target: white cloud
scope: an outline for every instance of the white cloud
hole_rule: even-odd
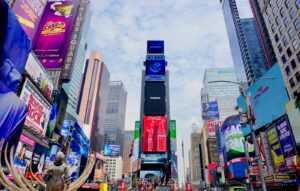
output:
[[[180,0],[175,1],[171,0],[133,1],[135,0],[118,1],[92,0],[91,7],[93,13],[89,37],[89,49],[97,50],[103,53],[105,62],[110,70],[111,76],[111,80],[119,80],[123,81],[128,92],[127,110],[126,117],[126,129],[134,129],[134,120],[139,120],[140,108],[141,69],[142,70],[146,52],[146,41],[152,39],[160,39],[165,41],[165,52],[170,74],[171,117],[177,120],[178,134],[178,149],[181,149],[182,137],[186,143],[185,146],[186,166],[188,166],[188,150],[190,146],[190,140],[191,124],[196,123],[200,128],[201,124],[200,89],[202,85],[203,73],[205,68],[232,66],[227,37],[223,19],[221,7],[218,1]],[[179,174],[183,175],[182,159],[181,150],[178,151],[179,163]]]

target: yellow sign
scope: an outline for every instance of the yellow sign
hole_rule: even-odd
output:
[[[108,191],[108,184],[106,183],[101,183],[100,186],[100,191]]]

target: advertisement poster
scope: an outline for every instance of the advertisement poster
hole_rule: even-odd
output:
[[[47,148],[37,143],[36,144],[33,152],[32,159],[32,172],[40,175],[42,174],[45,162],[47,150],[48,150]]]
[[[223,122],[221,121],[211,121],[213,122],[209,122],[207,123],[209,136],[212,137],[216,136],[216,132],[215,125],[217,125],[221,126]]]
[[[50,78],[48,74],[45,69],[41,66],[39,60],[31,53],[30,53],[25,66],[25,69],[27,72],[31,77],[38,85],[39,88],[46,94],[48,98],[51,98],[53,89],[53,83]]]
[[[58,90],[56,94],[54,97],[54,98],[50,114],[49,119],[49,120],[46,132],[46,136],[50,138],[52,138],[54,131],[56,123],[58,116],[59,112],[58,114],[59,107],[60,97],[60,93]]]
[[[26,168],[30,163],[31,158],[32,160],[32,155],[35,144],[35,142],[29,138],[23,135],[21,135],[19,141],[14,158],[14,164],[16,167],[17,171],[21,174],[25,175]]]
[[[47,4],[47,0],[16,0],[12,9],[19,21],[27,35],[31,40],[33,43],[35,35],[35,34],[39,25],[42,16],[46,5]]]
[[[286,170],[286,166],[280,143],[278,136],[276,127],[274,126],[270,128],[267,133],[268,133],[268,140],[270,145],[271,153],[271,157],[272,155],[275,171],[276,173],[281,172],[285,172]]]
[[[148,170],[150,171],[146,170],[148,171],[141,170],[143,171],[140,171],[140,178],[144,178],[146,179],[151,178],[155,176],[162,177],[162,172],[160,171]]]
[[[221,126],[223,137],[224,135],[224,142],[226,150],[226,157],[227,161],[228,161],[234,158],[244,157],[245,156],[244,145],[244,139],[242,130],[242,126],[240,124],[240,119],[238,115],[234,115],[227,118],[225,120],[222,126]]]
[[[62,68],[67,51],[71,36],[73,27],[78,9],[79,0],[66,0],[68,1],[48,2],[44,12],[44,15],[41,21],[40,26],[37,33],[38,37],[33,50],[40,60],[42,64],[46,69],[51,68]]]
[[[0,49],[0,56],[1,54],[0,63],[0,103],[1,107],[0,112],[0,138],[8,142],[12,145],[18,143],[22,130],[27,113],[28,107],[25,102],[24,102],[16,96],[15,92],[19,83],[21,75],[24,71],[26,61],[31,48],[31,43],[6,1],[0,1],[0,12],[2,16],[7,16],[7,20],[2,20],[4,24],[0,26],[3,31],[6,31],[6,33],[1,33],[1,40],[3,37],[3,43]]]
[[[59,152],[60,148],[58,145],[52,145],[51,148],[50,153],[49,150],[45,161],[45,165],[49,165],[50,163],[54,162],[56,154]]]
[[[120,145],[117,145],[105,144],[104,151],[104,155],[107,156],[120,156]]]
[[[170,120],[170,138],[171,144],[170,142],[171,148],[171,152],[175,152],[177,151],[177,147],[176,132],[176,120]]]
[[[292,171],[297,169],[294,163],[294,157],[298,156],[297,155],[296,145],[295,145],[291,130],[287,117],[284,117],[278,121],[275,125],[277,130],[278,138],[279,139],[283,155],[285,159],[288,170]]]
[[[205,120],[211,119],[214,118],[219,118],[219,114],[218,105],[217,101],[213,101],[211,102],[203,103],[202,106],[202,119]]]
[[[146,77],[145,75],[146,81],[165,81],[165,60],[146,60]]]
[[[248,101],[253,109],[253,114],[256,116],[254,121],[256,124],[254,128],[256,130],[262,127],[285,114],[285,105],[289,100],[286,89],[285,83],[279,66],[280,65],[276,64],[262,76],[265,78],[269,78],[271,79],[259,80],[255,81],[245,92],[246,96],[250,99],[246,101]],[[241,107],[245,112],[246,106],[244,97],[240,96],[237,101],[239,107]],[[244,136],[250,134],[250,127],[243,128]]]
[[[66,140],[68,138],[71,127],[71,120],[64,120],[63,123],[61,133],[61,134]]]
[[[45,135],[46,130],[48,123],[49,118],[51,109],[51,105],[50,104],[38,91],[30,81],[30,80],[26,79],[21,93],[20,97],[28,106],[29,107],[27,116],[25,121],[25,125],[31,128],[35,131],[41,135]]]
[[[177,159],[177,155],[171,155],[171,177],[174,179],[178,179],[178,168]]]
[[[166,116],[144,116],[143,138],[142,148],[143,152],[166,152],[167,146],[167,139]]]

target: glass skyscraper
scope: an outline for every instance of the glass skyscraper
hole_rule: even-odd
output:
[[[250,80],[261,77],[268,68],[268,67],[260,39],[258,30],[255,21],[251,12],[250,5],[247,0],[221,0],[224,17],[233,60],[234,64],[235,71],[238,81],[243,81]]]
[[[85,65],[87,48],[87,38],[91,17],[91,13],[88,6],[86,10],[86,12],[82,26],[78,46],[77,44],[77,49],[74,56],[73,66],[71,75],[70,80],[68,83],[64,83],[62,87],[63,87],[69,97],[66,113],[65,119],[70,119],[74,121],[78,121],[78,113],[76,112],[82,83],[83,75]]]

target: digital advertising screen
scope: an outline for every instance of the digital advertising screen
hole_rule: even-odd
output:
[[[164,54],[164,41],[160,40],[148,40],[147,43],[147,53],[150,54]]]
[[[167,129],[166,116],[144,116],[144,121],[142,147],[142,151],[145,152],[166,152],[167,148]]]
[[[165,115],[166,111],[166,99],[165,101],[166,89],[165,84],[160,82],[157,82],[153,83],[146,83],[145,86],[145,95],[144,110],[144,114],[147,115],[151,116],[152,115]]]
[[[40,23],[39,29],[37,33],[38,36],[33,49],[35,53],[38,57],[42,64],[46,69],[53,68],[62,68],[69,44],[78,8],[79,3],[78,0],[65,0],[67,1],[62,1],[48,2],[44,12],[44,15]]]
[[[165,81],[165,60],[146,60],[146,81]]]
[[[107,156],[114,156],[112,157],[116,156],[120,156],[120,145],[117,145],[105,144],[104,151],[104,155]]]
[[[212,102],[203,103],[202,106],[202,119],[205,120],[211,119],[214,118],[219,118],[219,114],[218,105],[217,101],[210,101]]]

